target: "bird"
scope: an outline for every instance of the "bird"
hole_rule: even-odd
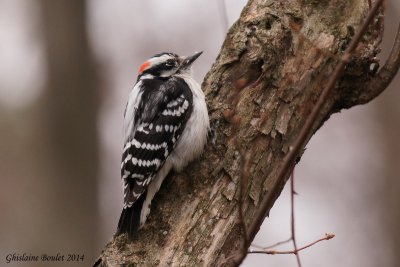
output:
[[[123,121],[124,143],[121,164],[121,176],[124,187],[124,204],[118,224],[116,235],[127,234],[132,240],[144,225],[149,214],[151,202],[161,186],[163,181],[171,170],[179,172],[189,163],[201,155],[207,142],[207,135],[210,125],[208,112],[204,94],[199,84],[195,81],[192,71],[192,64],[203,52],[197,52],[190,56],[185,57],[169,52],[163,52],[153,56],[140,66],[136,83],[131,91],[125,108]]]

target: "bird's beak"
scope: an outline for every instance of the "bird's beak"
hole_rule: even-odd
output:
[[[203,52],[202,51],[200,52],[196,52],[194,55],[183,58],[182,61],[180,68],[181,69],[185,69],[190,67],[191,65]]]

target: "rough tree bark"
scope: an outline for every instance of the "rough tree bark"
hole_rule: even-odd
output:
[[[130,266],[220,266],[226,264],[226,258],[242,244],[243,232],[238,219],[238,205],[240,182],[244,181],[243,203],[244,221],[248,225],[259,207],[260,201],[276,182],[275,176],[283,157],[287,154],[289,147],[298,134],[328,78],[339,61],[339,57],[346,47],[368,11],[369,5],[367,0],[303,1],[249,0],[239,19],[230,29],[217,59],[203,82],[203,88],[206,93],[212,125],[216,134],[214,143],[209,143],[202,158],[188,167],[183,173],[170,175],[155,200],[147,223],[136,241],[130,242],[123,236],[115,238],[108,244],[97,262],[97,266],[116,266],[124,264]],[[383,29],[383,16],[378,16],[370,27],[328,101],[322,110],[313,128],[314,133],[331,114],[345,108],[368,102],[382,92],[367,86],[381,74],[373,67]]]

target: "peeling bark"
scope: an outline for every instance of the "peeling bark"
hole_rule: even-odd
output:
[[[276,173],[284,156],[295,139],[338,61],[340,55],[346,47],[368,11],[368,0],[304,1],[272,1],[250,0],[238,20],[230,29],[217,59],[202,83],[207,98],[212,126],[215,132],[215,143],[209,143],[201,159],[193,163],[180,174],[171,174],[154,200],[148,221],[135,242],[128,242],[125,236],[115,237],[105,248],[98,261],[98,266],[114,266],[124,264],[128,266],[222,266],[231,252],[240,247],[243,234],[238,218],[238,205],[240,182],[244,181],[243,203],[244,221],[248,225],[259,207],[260,201],[276,181]],[[315,132],[332,113],[371,100],[374,96],[366,99],[362,89],[373,79],[376,72],[369,67],[374,63],[383,30],[382,17],[378,17],[369,29],[331,97],[322,110],[313,128]],[[357,101],[362,95],[363,101]]]

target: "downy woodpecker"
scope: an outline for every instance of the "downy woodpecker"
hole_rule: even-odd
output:
[[[191,68],[193,62],[200,56],[202,51],[188,57],[180,57],[173,53],[163,53],[157,54],[142,64],[139,70],[137,82],[130,93],[124,114],[124,144],[121,167],[121,174],[124,186],[124,205],[118,224],[117,235],[125,233],[132,238],[139,228],[143,226],[149,214],[151,202],[170,170],[180,171],[191,161],[201,154],[206,143],[209,126],[209,119],[204,94],[200,86],[193,78]]]

